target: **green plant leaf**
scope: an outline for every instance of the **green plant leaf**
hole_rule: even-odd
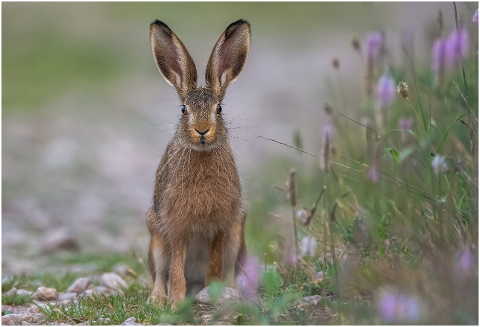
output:
[[[463,113],[457,117],[455,121],[448,125],[444,132],[443,132],[441,140],[439,144],[436,149],[437,154],[438,153],[443,145],[450,132],[451,129],[455,123],[467,115],[469,113]]]

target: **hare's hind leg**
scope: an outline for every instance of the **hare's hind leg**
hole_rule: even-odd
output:
[[[154,283],[152,292],[149,301],[153,301],[161,303],[165,303],[168,295],[167,284],[167,275],[170,263],[170,252],[168,246],[168,244],[159,232],[152,227],[151,224],[148,224],[149,219],[148,215],[156,215],[151,209],[147,215],[147,222],[150,234],[150,242],[148,256],[148,264],[152,278]]]
[[[222,278],[222,259],[224,243],[224,231],[219,231],[214,237],[211,243],[210,248],[210,254],[207,268],[205,278],[205,286],[208,286],[211,282],[216,281],[220,282]]]

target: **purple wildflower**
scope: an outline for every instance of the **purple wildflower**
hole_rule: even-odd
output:
[[[412,118],[404,118],[399,121],[399,127],[402,131],[406,132],[412,128],[413,121]]]
[[[445,64],[445,42],[444,40],[439,38],[434,43],[432,49],[432,67],[435,73],[439,73],[444,68]]]
[[[309,236],[302,238],[301,247],[301,255],[302,257],[307,255],[314,257],[315,255],[315,251],[317,247],[317,242],[314,237]]]
[[[402,132],[402,136],[403,142],[406,142],[408,135],[408,131],[411,130],[413,123],[413,122],[412,118],[404,118],[399,121],[399,128]]]
[[[256,257],[249,256],[243,261],[242,270],[239,279],[243,296],[247,299],[253,299],[256,295],[257,290],[260,284],[259,261]]]
[[[382,291],[379,298],[378,303],[379,310],[382,317],[387,323],[412,322],[418,321],[421,315],[421,304],[416,297],[399,294],[398,292]]]
[[[379,181],[380,177],[379,169],[378,168],[376,163],[375,163],[369,168],[368,173],[368,177],[373,183],[377,183]]]
[[[386,322],[391,323],[395,320],[395,316],[396,304],[397,300],[395,296],[393,294],[389,293],[383,292],[380,297],[379,302],[379,309],[381,314],[383,318]]]
[[[292,243],[286,243],[284,247],[283,260],[283,264],[287,269],[296,265],[299,259],[299,257],[297,253],[296,254],[295,245]]]
[[[456,265],[459,271],[463,273],[465,273],[471,271],[475,266],[474,258],[475,258],[474,254],[469,250],[467,249],[463,249],[463,250],[457,253]]]
[[[395,81],[388,75],[383,75],[379,80],[377,84],[376,94],[377,98],[377,104],[380,109],[386,109],[391,103],[394,99],[396,91]]]
[[[366,37],[365,42],[364,40],[365,57],[367,61],[368,62],[373,61],[378,59],[380,55],[384,45],[384,37],[382,33],[378,32],[370,32]]]
[[[376,67],[381,56],[384,45],[384,35],[379,32],[372,32],[367,35],[365,39],[363,48],[364,52],[364,57],[366,69],[365,70],[365,89],[367,96],[371,97],[373,90],[373,86]]]
[[[324,142],[328,140],[329,141],[331,141],[335,131],[334,126],[330,123],[326,123],[321,127],[320,132],[321,137]]]
[[[469,47],[469,36],[467,30],[462,28],[462,29],[452,31],[448,36],[445,42],[445,62],[448,67],[453,67],[457,66],[461,63],[461,59],[467,58]]]
[[[477,8],[473,16],[472,21],[477,27],[478,25],[478,8]]]

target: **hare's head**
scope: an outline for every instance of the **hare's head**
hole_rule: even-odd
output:
[[[220,37],[214,47],[206,68],[205,79],[206,87],[197,87],[197,71],[194,62],[183,44],[167,25],[157,20],[150,25],[150,35],[154,58],[161,73],[167,82],[175,87],[182,103],[181,108],[182,116],[177,131],[177,136],[180,142],[197,150],[208,150],[216,147],[227,139],[227,131],[222,116],[222,108],[221,103],[228,85],[236,80],[242,70],[246,61],[250,42],[250,24],[244,20],[239,20],[229,25]]]

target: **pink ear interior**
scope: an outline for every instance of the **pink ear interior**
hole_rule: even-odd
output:
[[[182,70],[180,64],[180,57],[174,44],[172,39],[170,39],[168,43],[168,55],[166,59],[171,62],[169,64],[171,69],[181,77],[182,77]]]
[[[245,64],[249,48],[250,40],[250,26],[248,22],[244,20],[238,20],[228,26],[215,45],[207,65],[206,74],[206,86],[216,92],[219,98],[223,98],[227,87],[231,83],[236,79],[242,70]]]
[[[217,73],[218,81],[221,82],[221,77],[223,74],[231,65],[234,49],[234,41],[231,37],[225,40],[225,41],[222,45],[219,50],[219,54],[218,71]]]
[[[164,77],[170,84],[174,85],[181,98],[185,97],[188,92],[196,87],[197,75],[195,65],[184,45],[176,35],[171,30],[167,25],[160,21],[156,20],[150,25],[152,47],[155,59],[159,69]]]
[[[171,35],[172,34],[162,28],[158,30],[158,34],[155,35],[155,39],[157,43],[155,49],[155,57],[160,70],[161,70],[162,74],[172,82],[172,78],[175,77],[171,75],[170,70],[182,77],[182,69],[180,65],[180,57],[175,44]]]

